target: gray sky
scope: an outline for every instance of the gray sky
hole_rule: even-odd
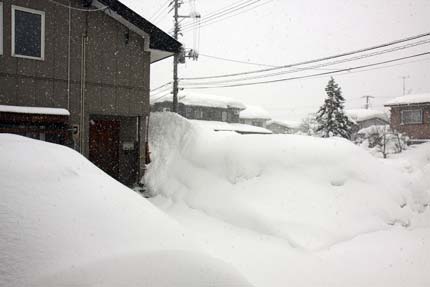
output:
[[[269,3],[247,12],[202,28],[200,32],[199,53],[220,57],[273,65],[282,65],[337,54],[387,42],[430,31],[430,0],[274,0]],[[373,108],[382,109],[382,105],[391,98],[402,95],[402,76],[410,76],[406,83],[408,91],[413,93],[430,92],[430,55],[418,58],[405,60],[406,64],[388,68],[333,76],[342,88],[347,108],[360,108],[364,102],[363,95],[374,95]],[[227,96],[240,100],[245,104],[260,105],[269,111],[274,119],[298,120],[308,113],[316,111],[321,104],[325,95],[324,88],[330,76],[318,78],[292,81],[255,86],[219,89],[193,90],[195,92]],[[247,71],[264,68],[255,66],[233,63],[201,57],[197,62],[189,61],[180,67],[180,77],[194,77]],[[367,59],[341,64],[333,67],[342,68],[377,62],[430,51],[430,44]],[[172,60],[168,59],[152,65],[152,88],[172,80]],[[164,4],[165,0],[122,0],[127,4],[148,19]],[[204,20],[205,15],[236,2],[238,0],[196,0],[196,5]],[[170,31],[173,25],[172,14],[164,13],[157,25],[165,31]],[[193,32],[188,32],[180,40],[187,47],[193,47]],[[190,7],[187,0],[179,12],[184,15],[190,12]],[[325,71],[312,71],[316,73]]]

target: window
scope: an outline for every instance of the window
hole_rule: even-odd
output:
[[[0,55],[4,54],[3,53],[3,4],[4,3],[0,2]]]
[[[222,121],[226,122],[227,120],[227,113],[228,112],[224,111],[222,113]]]
[[[44,59],[45,33],[45,14],[44,12],[12,5],[12,56],[25,58],[42,60]]]
[[[423,123],[422,114],[422,110],[405,110],[401,111],[401,123],[404,124],[419,124]]]
[[[197,119],[202,119],[203,117],[203,111],[199,110],[195,110],[194,113],[194,118]]]

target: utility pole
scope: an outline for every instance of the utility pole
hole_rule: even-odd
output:
[[[173,96],[172,107],[172,112],[178,113],[178,93],[179,89],[178,84],[179,81],[178,76],[178,64],[185,63],[185,57],[191,58],[194,60],[198,60],[198,52],[192,49],[186,55],[184,50],[180,51],[182,52],[174,54],[173,67],[173,90],[172,92]],[[173,4],[174,16],[173,14],[174,19],[174,23],[173,36],[175,40],[178,40],[180,32],[179,18],[195,18],[193,19],[201,18],[200,14],[194,11],[191,15],[183,16],[179,15],[179,7],[183,4],[183,0],[172,0],[171,4]]]
[[[173,102],[172,111],[175,113],[179,112],[178,111],[178,67],[179,57],[178,53],[175,53],[173,62],[173,99],[172,104]],[[179,30],[179,20],[178,22],[179,17],[178,13],[179,7],[179,0],[174,0],[174,36],[175,40],[178,40]]]
[[[369,109],[370,105],[370,98],[374,98],[375,97],[368,95],[363,96],[361,97],[366,99],[365,108],[365,109]]]
[[[401,78],[403,81],[403,96],[407,95],[406,94],[406,79],[408,79],[411,77],[409,76],[402,76]]]

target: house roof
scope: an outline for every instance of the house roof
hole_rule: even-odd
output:
[[[179,102],[189,106],[198,106],[220,108],[233,108],[241,110],[245,109],[245,106],[240,102],[236,100],[226,97],[207,94],[203,94],[184,92],[180,92],[178,95],[178,100]],[[151,103],[152,104],[159,102],[172,102],[172,97],[170,94],[163,97],[152,96]]]
[[[119,21],[123,19],[127,21],[130,24],[137,28],[146,33],[150,36],[150,44],[149,48],[152,50],[161,51],[156,57],[151,59],[151,63],[165,58],[177,53],[181,50],[182,44],[153,24],[147,20],[127,6],[121,2],[117,0],[97,0],[100,4],[109,7],[110,11],[106,12],[106,13],[114,18],[118,18],[118,15],[121,19],[116,19]],[[113,11],[116,15],[112,15]]]
[[[270,120],[271,118],[270,114],[264,109],[262,107],[256,106],[246,106],[246,109],[240,112],[240,118],[243,119],[257,119]]]
[[[430,93],[424,93],[422,94],[417,94],[407,95],[395,98],[389,101],[384,105],[386,106],[409,105],[416,104],[430,104]]]
[[[355,122],[360,122],[375,118],[380,119],[388,123],[388,117],[386,113],[382,111],[375,110],[369,109],[353,109],[349,110],[345,110],[346,115],[352,120]]]

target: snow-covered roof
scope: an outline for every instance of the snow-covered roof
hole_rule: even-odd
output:
[[[430,103],[430,93],[425,93],[421,94],[417,94],[407,95],[395,98],[389,101],[385,104],[385,106],[402,105],[418,104],[425,103]]]
[[[263,119],[270,120],[271,118],[270,114],[264,109],[262,107],[256,106],[246,106],[246,109],[240,112],[240,118],[243,119]]]
[[[182,92],[178,94],[178,101],[184,105],[193,106],[214,107],[219,108],[234,108],[242,110],[246,108],[241,102],[227,97],[207,94],[190,93],[186,92]],[[151,104],[162,102],[172,102],[172,97],[170,94],[163,97],[155,96],[151,97]]]
[[[268,134],[272,134],[272,132],[271,131],[261,127],[257,127],[255,126],[237,123],[231,123],[215,121],[194,120],[190,120],[191,122],[196,123],[201,126],[212,129],[216,131],[232,131],[242,133],[251,133]]]
[[[18,106],[4,105],[0,105],[0,112],[16,113],[29,114],[34,114],[53,115],[57,115],[70,116],[70,112],[68,110],[59,108],[36,107]]]
[[[345,110],[346,115],[351,119],[356,122],[359,122],[375,118],[381,119],[382,120],[388,122],[388,117],[386,113],[382,111],[375,110],[369,109],[352,109],[350,110]]]
[[[300,128],[301,122],[296,121],[284,120],[271,120],[267,122],[267,125],[274,124],[275,124],[288,128],[292,129],[296,129]]]

